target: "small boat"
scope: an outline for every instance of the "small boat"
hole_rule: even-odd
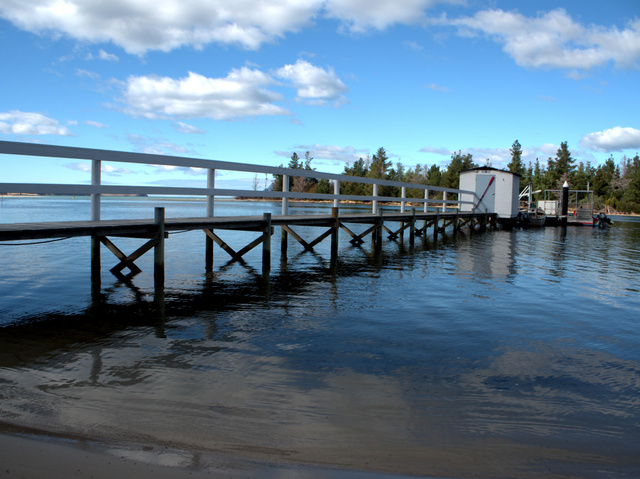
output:
[[[531,182],[529,183],[519,195],[520,205],[518,217],[519,223],[524,227],[541,227],[545,225],[547,215],[543,209],[532,204],[533,200],[533,195],[541,192],[541,190],[533,191]]]

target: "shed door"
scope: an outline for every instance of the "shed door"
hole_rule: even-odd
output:
[[[476,188],[475,190],[478,198],[483,197],[479,204],[477,199],[476,201],[477,206],[476,211],[483,212],[495,213],[495,195],[496,179],[494,175],[488,175],[484,174],[476,176]]]

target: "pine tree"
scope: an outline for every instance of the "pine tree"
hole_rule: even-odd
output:
[[[561,143],[561,145],[556,154],[556,159],[554,164],[555,168],[555,173],[554,175],[558,184],[556,186],[560,188],[566,180],[570,184],[572,183],[575,167],[574,163],[575,161],[572,157],[567,145],[566,141]]]
[[[511,162],[507,166],[508,170],[513,173],[515,173],[523,177],[526,175],[525,167],[522,161],[522,154],[523,154],[521,146],[518,140],[515,140],[510,150],[511,154]]]

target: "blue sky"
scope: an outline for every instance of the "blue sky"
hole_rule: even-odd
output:
[[[509,160],[509,149],[516,139],[523,145],[525,162],[552,158],[561,142],[567,141],[575,160],[600,164],[613,154],[615,160],[640,152],[640,5],[637,0],[520,2],[495,0],[262,0],[113,0],[0,0],[0,57],[3,67],[0,107],[0,139],[186,156],[271,165],[287,164],[292,153],[309,151],[318,171],[341,172],[345,165],[384,147],[392,160],[405,166],[447,164],[453,151],[471,153],[476,163],[503,167]],[[2,182],[89,183],[88,163],[1,158]],[[104,163],[103,183],[201,185],[206,181],[200,172]],[[254,178],[223,172],[215,184],[221,187],[250,185]]]

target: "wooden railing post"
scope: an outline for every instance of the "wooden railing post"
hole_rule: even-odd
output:
[[[447,196],[447,192],[445,191],[443,191],[443,197],[442,208],[442,212],[446,212],[446,208],[447,202],[446,204]]]
[[[282,200],[282,215],[284,216],[288,215],[289,207],[289,198],[287,197],[283,197]],[[289,184],[289,175],[283,175],[282,184],[283,189],[283,193],[287,193],[290,191]]]
[[[406,194],[407,190],[405,186],[404,185],[401,189],[401,213],[405,213],[406,201]]]
[[[375,199],[378,195],[378,184],[373,183],[373,196],[374,198],[372,202],[372,213],[377,215],[378,211],[378,203],[377,199]]]
[[[340,181],[336,179],[335,181],[334,179],[334,195],[340,195]],[[334,208],[338,208],[339,206],[339,202],[340,202],[338,198],[335,198],[334,201],[333,206]]]
[[[100,193],[91,193],[91,221],[100,221]],[[101,160],[96,160],[92,160],[91,178],[91,182],[92,186],[101,186]]]

